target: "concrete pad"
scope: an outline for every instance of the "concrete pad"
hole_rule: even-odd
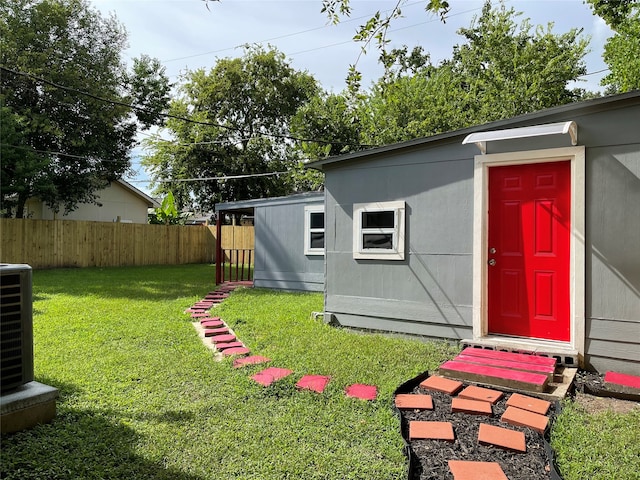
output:
[[[56,399],[59,393],[58,389],[38,382],[33,381],[25,384],[13,391],[0,396],[0,430],[4,433],[11,433],[21,431],[32,427],[38,424],[50,422],[56,416]]]

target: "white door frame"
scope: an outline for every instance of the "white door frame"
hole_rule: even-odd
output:
[[[564,352],[577,355],[581,365],[584,358],[585,320],[585,146],[570,147],[481,155],[475,156],[474,167],[473,274],[473,338],[476,343],[485,340],[505,347]],[[550,341],[530,338],[488,335],[488,274],[486,266],[488,259],[488,175],[490,167],[525,164],[554,162],[557,161],[571,161],[571,224],[570,247],[570,338],[569,342]]]

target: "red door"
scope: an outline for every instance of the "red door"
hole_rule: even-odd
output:
[[[570,190],[571,174],[569,161],[489,167],[488,278],[488,333],[564,341],[570,341]]]

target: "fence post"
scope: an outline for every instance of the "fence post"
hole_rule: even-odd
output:
[[[216,285],[221,284],[224,280],[224,276],[223,267],[224,269],[221,241],[222,243],[222,222],[223,212],[219,210],[216,220],[216,281]]]

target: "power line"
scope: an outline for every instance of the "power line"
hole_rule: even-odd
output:
[[[326,24],[325,25],[304,30],[281,35],[249,43],[258,44],[278,40],[308,33],[332,27],[334,25]],[[191,55],[164,60],[160,63],[166,63],[181,60],[189,59],[212,54],[220,53],[243,47],[243,45],[236,45],[236,46],[219,49]],[[346,24],[359,21],[359,20],[371,18],[374,14],[374,13],[368,15],[364,15],[339,21],[342,24]],[[416,1],[404,5],[403,8],[417,4],[421,4],[423,1]],[[326,47],[319,47],[322,48],[326,48],[354,41],[352,39],[347,42],[333,44]],[[290,54],[291,55],[295,55],[298,53]],[[306,53],[304,52],[297,52],[300,53]]]
[[[198,177],[183,179],[168,179],[146,180],[134,180],[128,182],[132,183],[170,183],[185,182],[223,180],[230,180],[270,176],[276,176],[291,173],[287,171],[281,171],[279,172],[271,172],[255,174],[232,175],[228,175],[209,177]]]
[[[167,113],[158,113],[141,106],[129,104],[121,101],[105,98],[74,88],[65,86],[29,73],[15,70],[0,64],[0,70],[41,82],[56,88],[85,96],[100,101],[129,108],[133,110],[153,115],[157,114],[162,117],[174,119],[193,124],[215,127],[234,132],[242,132],[241,129],[211,122],[194,120],[189,118]],[[290,135],[260,132],[258,132],[257,136],[283,139],[304,142],[341,145],[347,145],[365,148],[373,147],[375,145],[370,145],[346,142],[336,142],[327,140],[303,138]]]

